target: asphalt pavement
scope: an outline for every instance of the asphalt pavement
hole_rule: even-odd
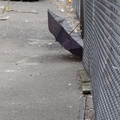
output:
[[[82,94],[80,86],[81,86],[77,72],[81,65],[81,59],[73,55],[68,51],[63,48],[58,42],[55,42],[55,39],[48,29],[47,10],[49,9],[57,14],[62,17],[66,18],[69,16],[65,12],[61,12],[57,6],[51,2],[46,0],[31,2],[10,1],[9,6],[9,11],[4,13],[0,18],[7,17],[7,20],[0,20],[0,120],[78,120],[80,104],[80,97]],[[6,5],[6,1],[0,1],[0,6]],[[2,10],[1,6],[0,12]]]

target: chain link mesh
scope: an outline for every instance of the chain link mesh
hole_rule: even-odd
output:
[[[74,8],[78,17],[79,18],[80,18],[81,12],[80,7],[81,9],[81,0],[73,0],[72,3],[72,5]]]
[[[84,47],[83,60],[83,64],[86,70],[90,75],[92,84],[92,89],[94,102],[95,114],[96,120],[120,120],[120,0],[83,0],[84,16]]]

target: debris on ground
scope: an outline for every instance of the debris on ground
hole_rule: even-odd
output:
[[[36,10],[28,11],[21,11],[10,9],[5,12],[10,12],[14,11],[12,12],[23,13],[28,13],[39,14]]]
[[[8,19],[10,17],[8,16],[6,17],[0,18],[0,21],[4,21]]]

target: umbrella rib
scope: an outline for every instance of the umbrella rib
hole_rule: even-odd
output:
[[[83,20],[81,19],[80,21],[74,28],[70,33],[71,35],[75,30],[79,25],[80,25]]]

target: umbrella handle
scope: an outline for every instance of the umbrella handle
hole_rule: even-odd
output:
[[[74,31],[81,23],[82,20],[83,22],[82,18],[80,21],[70,33],[70,34],[74,32]]]

